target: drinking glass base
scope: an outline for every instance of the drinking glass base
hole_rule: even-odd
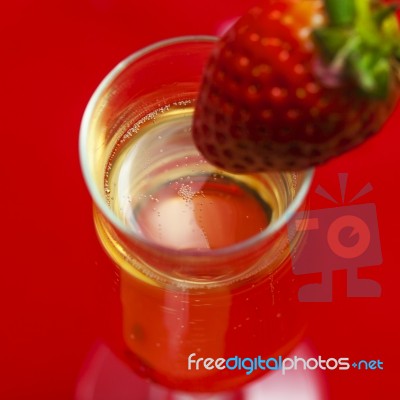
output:
[[[264,377],[246,386],[239,391],[225,393],[193,394],[173,391],[150,383],[135,374],[116,357],[104,343],[99,342],[94,345],[82,367],[78,380],[74,400],[205,400],[263,400],[267,399],[282,400],[327,400],[326,379],[321,370],[310,370],[306,371],[302,369],[286,371],[284,376],[280,370],[268,374]],[[298,357],[307,358],[317,357],[310,343],[305,340],[291,352]]]

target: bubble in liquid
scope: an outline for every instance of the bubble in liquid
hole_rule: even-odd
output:
[[[178,191],[178,195],[184,199],[185,201],[189,201],[193,199],[193,197],[198,193],[193,191],[191,186],[189,185],[182,184]]]

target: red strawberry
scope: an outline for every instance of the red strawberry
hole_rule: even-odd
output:
[[[286,0],[269,0],[247,12],[218,42],[206,67],[194,115],[193,137],[199,149],[210,162],[224,169],[239,173],[270,170],[301,169],[322,163],[360,144],[380,129],[393,110],[400,93],[399,63],[400,55],[399,27],[392,7],[368,0],[310,0],[306,1]]]

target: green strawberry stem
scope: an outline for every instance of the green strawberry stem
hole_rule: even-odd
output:
[[[355,81],[361,92],[370,97],[384,99],[388,96],[393,74],[399,72],[400,54],[400,30],[398,21],[395,14],[397,7],[393,5],[385,5],[373,0],[325,0],[326,11],[328,16],[328,24],[321,28],[314,30],[314,38],[321,51],[323,58],[328,64],[328,72],[342,78],[349,77]]]

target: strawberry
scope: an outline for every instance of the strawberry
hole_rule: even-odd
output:
[[[197,147],[210,162],[221,168],[238,173],[274,170],[289,170],[302,169],[320,164],[355,147],[380,130],[396,105],[400,91],[399,60],[400,33],[394,7],[371,0],[307,0],[265,0],[262,7],[253,8],[236,22],[217,43],[206,67],[195,109],[192,132]]]

